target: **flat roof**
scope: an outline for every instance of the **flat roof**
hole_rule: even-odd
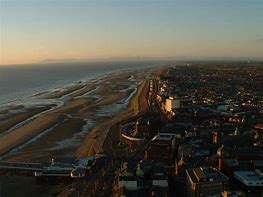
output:
[[[158,140],[173,140],[175,136],[174,134],[168,133],[160,133],[156,135],[151,141]]]
[[[228,177],[223,174],[220,172],[214,169],[206,167],[205,168],[199,167],[200,168],[195,168],[186,170],[187,173],[193,183],[211,182],[224,181],[228,181]]]
[[[244,192],[240,191],[225,191],[220,194],[208,196],[211,197],[225,197],[223,196],[227,195],[227,197],[244,197],[245,196]]]
[[[234,177],[247,186],[261,186],[262,188],[263,184],[263,172],[259,171],[261,170],[256,170],[254,171],[235,171],[234,173]]]
[[[254,166],[261,167],[263,167],[263,160],[253,160],[252,162]]]
[[[222,159],[223,162],[229,166],[238,166],[239,164],[238,160],[236,159]]]

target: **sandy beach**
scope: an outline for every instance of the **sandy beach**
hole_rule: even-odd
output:
[[[112,125],[129,116],[133,116],[139,113],[138,107],[141,91],[147,89],[147,84],[145,78],[150,72],[149,70],[133,70],[107,75],[96,80],[82,84],[76,84],[62,90],[55,90],[52,92],[36,95],[36,98],[47,101],[55,101],[60,104],[54,107],[54,104],[37,107],[24,108],[21,112],[7,116],[0,121],[0,134],[0,154],[5,160],[18,161],[46,161],[57,155],[66,154],[75,154],[79,157],[84,157],[93,155],[96,153],[104,152],[103,148],[105,140]],[[22,122],[25,124],[18,124]]]
[[[17,124],[18,124],[27,119],[37,114],[47,110],[51,108],[49,107],[43,107],[39,108],[34,108],[27,111],[26,112],[11,116],[11,117],[5,119],[0,121],[0,135],[1,135],[5,132],[6,132],[12,127]]]

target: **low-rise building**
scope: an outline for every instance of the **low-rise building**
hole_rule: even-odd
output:
[[[234,177],[238,182],[243,190],[247,192],[252,193],[259,196],[262,194],[263,194],[263,174],[260,170],[256,170],[254,171],[235,171],[234,173]]]
[[[114,185],[114,196],[146,196],[150,193],[156,193],[157,191],[158,196],[164,196],[168,194],[168,177],[166,171],[163,166],[157,164],[151,161],[143,160],[137,164],[133,163],[123,163],[121,167],[117,172],[117,179]]]
[[[216,170],[212,168],[204,168],[198,167],[200,168],[195,168],[186,170],[187,184],[187,192],[189,197],[193,197],[206,196],[216,195],[220,194],[228,189],[228,177]]]
[[[244,192],[240,191],[225,191],[221,193],[221,194],[209,196],[210,197],[245,197],[246,196]]]
[[[147,151],[146,155],[148,160],[152,160],[156,161],[161,162],[167,165],[172,165],[174,164],[174,160],[175,142],[175,135],[170,133],[158,133],[150,142]]]

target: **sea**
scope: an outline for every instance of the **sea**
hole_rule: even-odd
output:
[[[79,63],[75,62],[65,63],[48,63],[16,65],[5,65],[0,66],[0,106],[8,104],[31,96],[42,92],[49,91],[55,88],[65,87],[65,86],[82,81],[92,80],[110,73],[114,72],[118,72],[123,70],[138,69],[155,67],[160,66],[161,62],[149,61],[133,61],[129,62],[83,62]]]

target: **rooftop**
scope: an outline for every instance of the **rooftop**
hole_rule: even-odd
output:
[[[173,140],[175,136],[174,134],[168,133],[160,133],[156,135],[152,140],[152,141],[157,140]]]
[[[243,197],[246,195],[241,191],[225,191],[221,193],[221,194],[209,196],[210,197],[226,197],[224,196],[231,197]]]
[[[236,159],[223,159],[223,162],[229,166],[238,166],[239,164],[238,160]]]
[[[209,167],[204,168],[200,167],[199,168],[195,168],[186,170],[186,172],[189,177],[193,183],[211,182],[222,181],[228,181],[228,177],[223,174],[212,168],[207,168]]]
[[[256,170],[254,171],[235,171],[234,173],[234,177],[247,186],[261,186],[262,188],[263,184],[263,172],[259,171],[261,170]]]

